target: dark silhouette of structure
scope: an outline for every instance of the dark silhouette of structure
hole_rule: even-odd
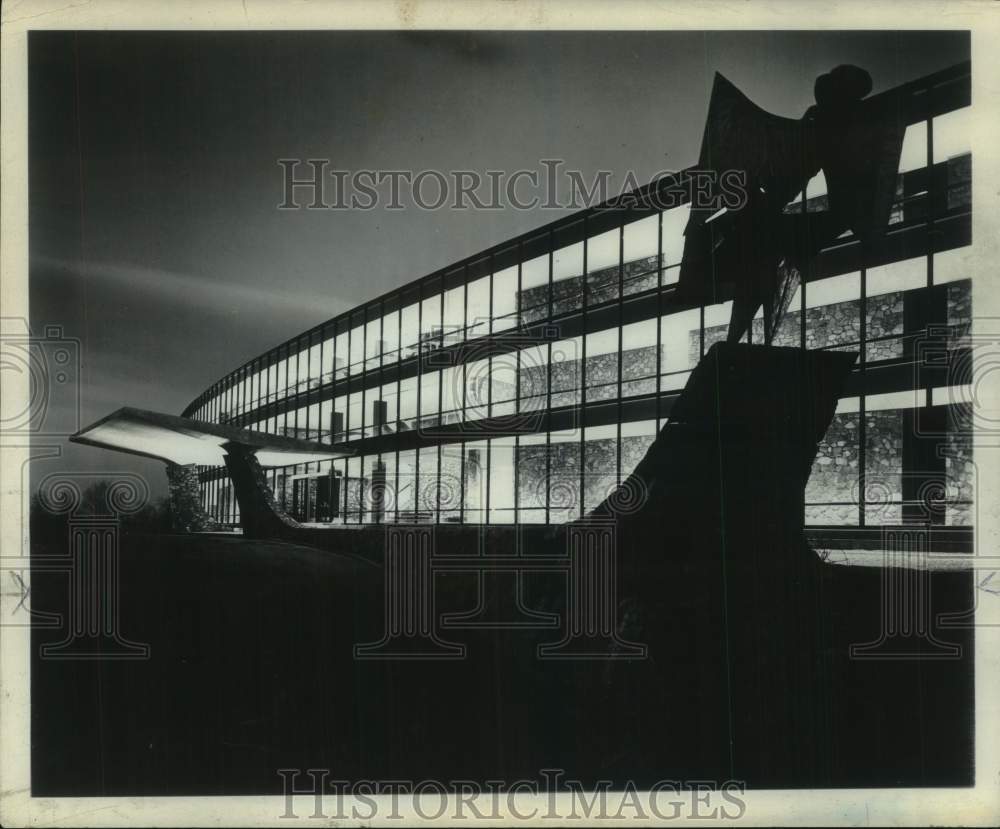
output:
[[[905,127],[900,102],[893,95],[864,100],[873,87],[870,75],[860,67],[845,65],[819,77],[814,85],[816,102],[799,121],[774,115],[756,106],[721,74],[716,74],[699,159],[699,170],[716,172],[708,191],[710,207],[693,206],[687,226],[680,280],[680,295],[710,304],[732,298],[734,302],[728,337],[734,343],[747,333],[757,310],[763,306],[765,344],[771,343],[808,259],[846,230],[852,231],[867,247],[874,243],[887,229]],[[829,209],[805,213],[805,186],[821,169],[826,175]],[[740,172],[747,202],[735,211],[719,207],[727,173]],[[803,194],[801,212],[787,209],[796,194]]]

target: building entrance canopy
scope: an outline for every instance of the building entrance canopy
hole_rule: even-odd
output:
[[[224,425],[215,424],[158,412],[124,407],[71,436],[70,441],[154,458],[176,464],[222,465],[229,448],[236,447],[253,454],[262,466],[283,466],[328,460],[352,454],[349,450],[337,449],[318,442],[270,434]]]

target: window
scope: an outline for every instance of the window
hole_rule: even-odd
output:
[[[549,452],[549,477],[547,489],[550,523],[563,523],[580,517],[581,494],[580,489],[581,453],[580,433],[576,430],[551,432]]]
[[[598,506],[617,486],[618,452],[618,428],[616,424],[585,428],[583,448],[583,511],[587,512]]]
[[[431,371],[423,374],[420,379],[420,405],[421,427],[433,426],[440,424],[439,410],[440,371]]]
[[[403,308],[401,316],[400,353],[401,359],[406,359],[413,356],[417,353],[419,332],[419,305],[415,303]]]
[[[934,118],[932,123],[933,131],[933,160],[935,164],[969,153],[971,149],[971,106],[949,112]]]
[[[485,517],[487,469],[486,470],[488,441],[467,442],[464,446],[463,485],[463,508],[464,522],[474,524],[483,523]]]
[[[583,348],[582,337],[576,337],[555,343],[551,347],[550,362],[551,406],[556,407],[580,404],[581,371]]]
[[[467,332],[467,339],[472,339],[483,336],[489,332],[490,307],[490,277],[487,276],[471,282],[467,286],[466,324]]]
[[[627,325],[622,328],[622,397],[628,397],[656,392],[657,358],[657,328],[655,318]]]
[[[536,524],[546,522],[546,509],[548,473],[548,458],[549,450],[546,433],[519,436],[516,453],[517,467],[516,491],[518,512],[517,517],[518,522]]]
[[[490,370],[490,362],[488,357],[465,364],[465,420],[469,421],[485,419],[489,416]]]
[[[625,295],[636,294],[657,286],[660,257],[659,252],[659,231],[660,217],[658,213],[627,224],[623,227],[623,285]]]
[[[582,241],[554,251],[552,257],[552,275],[551,296],[553,316],[580,308],[582,301],[583,254],[584,248]]]
[[[505,524],[514,522],[515,492],[515,439],[511,437],[493,439],[489,441],[489,524]]]
[[[516,351],[500,354],[494,354],[490,359],[490,417],[500,417],[515,414],[519,376],[519,357]]]
[[[383,316],[382,325],[383,357],[382,360],[383,365],[389,365],[399,360],[399,328],[400,316],[397,310]]]
[[[515,265],[499,271],[494,274],[492,292],[493,297],[492,310],[492,332],[501,332],[517,326],[518,267]]]
[[[660,322],[661,334],[661,391],[665,391],[681,389],[686,383],[690,372],[700,359],[700,309],[691,309],[686,311],[662,317]]]
[[[534,258],[522,264],[521,273],[521,286],[519,296],[519,307],[522,324],[544,319],[548,316],[549,294],[549,256],[545,254]]]
[[[588,334],[586,340],[586,401],[608,400],[618,398],[619,328],[614,328]]]
[[[621,228],[615,228],[609,231],[599,234],[587,240],[587,267],[586,288],[588,306],[610,301],[618,297],[620,271],[619,267],[621,238]]]
[[[445,346],[459,344],[465,340],[465,312],[464,308],[465,286],[461,285],[446,292],[444,298],[443,330],[444,334],[443,342]]]

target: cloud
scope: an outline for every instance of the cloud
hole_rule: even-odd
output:
[[[32,256],[30,264],[33,279],[44,277],[45,272],[63,274],[87,281],[89,287],[101,283],[140,294],[158,304],[165,301],[190,307],[199,311],[226,314],[237,312],[244,316],[268,316],[303,315],[304,328],[335,315],[338,308],[345,310],[351,306],[349,302],[327,294],[318,303],[316,295],[293,292],[280,283],[264,286],[238,284],[204,276],[136,265],[105,262],[74,261],[43,256]],[[333,309],[323,315],[323,309]]]

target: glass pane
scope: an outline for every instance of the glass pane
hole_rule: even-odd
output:
[[[550,523],[563,523],[580,517],[581,492],[580,487],[581,454],[580,435],[576,429],[551,433],[548,491]]]
[[[397,465],[397,482],[395,494],[395,498],[397,509],[397,520],[401,523],[413,523],[416,517],[417,458],[416,450],[399,451]]]
[[[405,359],[414,356],[417,352],[417,348],[419,321],[419,305],[415,303],[402,309],[401,318],[401,332],[400,337],[401,359]]]
[[[622,328],[622,397],[654,393],[656,389],[657,357],[657,328],[655,318],[627,325]]]
[[[927,166],[927,126],[925,120],[908,125],[905,132],[899,166],[898,170],[900,174],[913,170],[922,169]]]
[[[520,510],[519,519],[522,523],[544,523],[548,475],[547,470],[547,461],[549,453],[546,434],[520,436],[517,451],[517,503]]]
[[[483,335],[489,332],[490,304],[490,277],[487,276],[467,284],[467,300],[466,315],[467,339],[472,339]]]
[[[397,520],[397,469],[396,454],[391,452],[382,454],[380,459],[384,469],[384,478],[382,494],[382,504],[383,522],[393,522]]]
[[[333,378],[335,339],[329,338],[322,344],[321,377],[322,384],[327,384],[331,382]]]
[[[438,447],[423,447],[418,450],[418,481],[417,496],[418,500],[416,520],[421,522],[436,521],[439,483],[438,474]]]
[[[859,415],[849,413],[835,415],[828,430],[819,444],[806,489],[806,523],[822,525],[856,525],[858,521],[859,446],[858,437]]]
[[[422,375],[420,379],[420,404],[421,426],[425,427],[439,425],[439,394],[440,372],[432,371]]]
[[[465,364],[465,421],[486,419],[489,415],[490,373],[490,366],[489,357]]]
[[[490,440],[489,464],[490,468],[489,485],[489,523],[513,523],[515,501],[514,494],[514,464],[515,442],[514,438],[502,438]]]
[[[491,416],[498,417],[514,414],[518,383],[518,352],[492,355],[490,367],[491,399]]]
[[[365,335],[364,326],[359,326],[351,329],[350,333],[349,350],[350,357],[349,362],[349,373],[354,374],[358,373],[362,370],[363,364],[364,340]]]
[[[580,400],[582,338],[577,337],[555,343],[551,347],[550,366],[551,406],[556,407],[579,404]]]
[[[904,349],[903,335],[904,325],[904,305],[903,292],[895,291],[868,297],[866,301],[866,358],[868,362],[874,362],[902,357]]]
[[[692,309],[661,318],[661,391],[683,388],[690,370],[696,365],[700,358],[700,313],[698,309]]]
[[[492,329],[495,333],[517,326],[517,299],[518,269],[516,265],[502,270],[493,275],[493,305],[492,309],[493,325]]]
[[[974,464],[972,440],[967,419],[968,414],[959,407],[948,406],[948,431],[944,449],[945,453],[946,506],[945,523],[952,526],[965,526],[974,524],[974,507],[976,469]]]
[[[545,345],[531,345],[519,352],[519,371],[520,395],[519,412],[543,412],[547,405],[548,373],[548,359],[549,347]]]
[[[418,400],[417,395],[417,377],[408,377],[400,380],[399,401],[399,431],[411,430],[416,427],[417,407]]]
[[[935,164],[945,161],[951,158],[969,153],[971,149],[971,133],[970,129],[971,107],[965,107],[933,118],[933,160]]]
[[[635,294],[656,287],[658,282],[659,250],[659,232],[660,214],[655,214],[625,225],[623,229],[624,236],[623,269],[623,282],[625,295]]]
[[[870,411],[866,413],[865,466],[865,521],[867,525],[898,524],[902,522],[902,443],[903,409],[889,409],[881,411]]]
[[[948,282],[963,280],[971,278],[973,274],[973,265],[972,260],[973,246],[969,245],[939,253],[934,253],[934,284],[942,284]]]
[[[588,401],[616,399],[618,395],[619,333],[618,327],[586,335],[586,395]]]
[[[583,242],[579,242],[552,252],[552,301],[553,315],[574,310],[582,306],[582,295],[581,286],[583,270]]]
[[[690,205],[685,205],[663,212],[662,217],[662,258],[664,267],[679,264],[682,260],[684,240],[684,231],[689,217]]]
[[[383,318],[382,332],[383,346],[383,365],[387,365],[397,361],[399,357],[398,351],[399,347],[399,311],[393,311]]]
[[[465,285],[449,290],[445,294],[443,326],[445,346],[457,344],[463,342],[465,338]]]
[[[366,370],[370,371],[379,367],[381,363],[382,341],[382,320],[378,318],[367,323],[365,327],[365,366]]]
[[[348,402],[348,412],[347,410],[348,422],[347,427],[348,431],[347,440],[354,440],[363,437],[363,396],[361,392],[356,392],[349,395]]]
[[[593,305],[617,299],[619,286],[619,265],[621,238],[619,227],[587,239],[587,276],[586,281],[587,303]]]
[[[457,523],[460,519],[460,512],[462,504],[462,446],[458,444],[440,446],[439,463],[439,487],[438,491],[439,505],[439,521],[446,523]]]
[[[637,422],[622,423],[620,428],[621,434],[621,479],[623,480],[629,476],[644,456],[654,441],[657,433],[657,425],[655,420],[649,420]]]
[[[456,422],[462,419],[464,376],[464,366],[460,365],[444,369],[441,374],[441,384],[442,404],[441,408],[442,422],[447,423]]]
[[[421,339],[424,353],[435,350],[441,347],[443,342],[443,332],[441,322],[441,309],[442,299],[439,293],[425,299],[421,302]]]
[[[585,431],[583,451],[583,511],[587,512],[595,508],[617,487],[618,445],[617,425],[605,425],[596,427],[588,427]]]
[[[348,340],[348,336],[346,332],[336,336],[335,341],[335,372],[338,379],[347,376]]]
[[[549,256],[545,254],[523,263],[521,271],[521,288],[519,296],[520,312],[522,322],[531,322],[546,318],[548,314],[549,284]]]
[[[346,523],[360,523],[365,482],[362,477],[361,458],[347,458],[347,474],[345,483],[346,493],[346,502],[345,519]]]
[[[398,382],[392,382],[381,386],[380,398],[384,405],[384,411],[385,413],[384,422],[377,434],[388,434],[395,433],[398,428],[398,419],[399,415],[398,408]]]
[[[844,350],[856,350],[860,339],[860,274],[855,272],[810,282],[806,289],[807,310],[806,315],[806,344],[809,349],[837,348]],[[774,345],[798,345],[797,341],[780,343],[777,336]],[[801,314],[795,313],[797,319]]]
[[[486,471],[487,441],[465,443],[464,452],[463,495],[464,519],[466,523],[478,524],[484,522],[486,501]]]

